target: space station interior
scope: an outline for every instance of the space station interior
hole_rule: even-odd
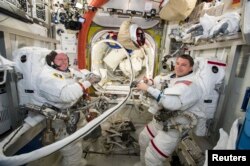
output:
[[[246,0],[235,1],[169,0],[126,0],[122,2],[118,0],[48,1],[49,0],[12,1],[2,0],[0,6],[0,80],[0,165],[61,165],[64,158],[75,156],[75,159],[82,158],[80,162],[68,161],[68,165],[133,165],[142,160],[142,135],[147,129],[150,144],[161,156],[156,159],[152,157],[151,163],[146,160],[150,146],[145,154],[146,165],[190,165],[194,166],[207,165],[206,151],[212,149],[249,149],[249,118],[250,47],[249,10],[250,2]],[[53,78],[62,80],[70,78],[78,82],[83,89],[79,98],[69,103],[64,103],[59,100],[62,94],[53,90],[63,84],[46,85],[40,79],[46,67],[58,68],[53,60],[49,65],[47,57],[53,50],[58,54],[53,58],[62,53],[66,54],[71,75],[65,77],[62,71],[53,73]],[[193,58],[192,74],[198,87],[194,92],[201,92],[196,104],[185,108],[181,107],[191,100],[195,94],[187,96],[183,101],[180,93],[188,90],[182,87],[176,91],[171,91],[171,84],[168,75],[174,72],[177,60],[180,55],[188,55]],[[177,144],[170,142],[173,152],[159,150],[153,142],[155,131],[149,131],[151,127],[159,133],[174,129],[180,133]],[[159,102],[164,95],[178,98],[182,102],[179,110],[162,114]],[[151,92],[138,89],[140,82],[149,85],[162,92],[155,97]],[[168,120],[167,124],[159,129],[151,126],[154,120],[165,116]],[[39,87],[48,88],[49,98]],[[181,80],[173,85],[181,82],[189,86],[191,80],[185,81]],[[179,123],[178,119],[189,119],[184,123]],[[85,88],[84,80],[89,82],[89,88]],[[73,93],[69,93],[63,100],[70,98]],[[201,119],[206,121],[199,126]],[[52,100],[56,96],[56,103]]]

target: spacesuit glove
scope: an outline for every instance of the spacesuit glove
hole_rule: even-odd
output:
[[[100,76],[93,73],[90,73],[86,75],[86,80],[90,82],[91,84],[95,84],[101,81],[101,77]]]
[[[85,90],[91,86],[91,83],[89,81],[85,81],[82,79],[78,81],[80,82],[78,83],[82,84],[83,87],[81,87]]]
[[[202,25],[200,24],[196,24],[192,26],[188,29],[186,31],[187,35],[189,33],[191,33],[198,30],[198,29],[202,28]]]
[[[229,33],[228,28],[229,25],[228,22],[221,23],[219,22],[218,24],[214,26],[214,27],[211,31],[210,33],[212,34],[212,37],[215,37],[221,34],[224,35]]]

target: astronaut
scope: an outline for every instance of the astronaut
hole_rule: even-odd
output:
[[[203,129],[196,126],[197,123],[199,124],[200,117],[199,116],[199,108],[196,106],[202,96],[202,90],[200,86],[196,83],[196,76],[193,71],[194,62],[191,56],[187,55],[182,55],[177,57],[174,71],[175,72],[163,77],[156,77],[154,81],[147,80],[147,83],[142,82],[138,83],[137,88],[141,90],[146,91],[155,99],[157,103],[152,105],[149,111],[154,114],[154,118],[142,131],[139,136],[140,151],[140,155],[141,165],[154,166],[159,166],[163,165],[163,161],[171,155],[175,149],[184,131],[186,131],[192,128],[196,127],[195,131],[196,130],[203,130]],[[159,86],[162,80],[164,80],[164,86]]]
[[[37,103],[46,103],[51,105],[60,109],[66,109],[70,107],[76,103],[80,97],[82,97],[86,89],[90,87],[91,85],[100,82],[100,77],[85,70],[83,71],[85,72],[77,71],[74,69],[69,68],[69,60],[68,56],[64,53],[52,51],[46,56],[47,65],[44,66],[40,74],[36,80],[36,84],[39,95],[35,96]],[[82,145],[80,141],[76,141],[69,145],[68,145],[61,150],[61,153],[63,157],[62,164],[66,166],[70,165],[72,166],[85,165],[86,161],[82,157]],[[70,133],[65,130],[66,127],[64,121],[59,119],[54,120],[52,125],[55,129],[56,140],[64,139]],[[78,120],[77,126],[78,128],[83,126],[85,121],[84,115],[80,114]]]

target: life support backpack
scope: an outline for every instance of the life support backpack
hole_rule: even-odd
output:
[[[13,52],[13,60],[15,63],[15,71],[20,74],[19,75],[19,79],[17,83],[18,92],[19,96],[19,101],[20,105],[23,105],[29,103],[33,103],[34,105],[34,100],[35,96],[39,96],[37,94],[36,88],[36,84],[35,80],[41,71],[43,67],[46,63],[45,61],[45,57],[51,50],[45,49],[47,48],[33,47],[24,47],[19,49],[18,49]]]
[[[194,70],[197,77],[197,82],[201,87],[203,91],[203,95],[201,100],[199,104],[200,109],[205,113],[207,119],[212,119],[216,110],[219,97],[219,89],[222,85],[225,74],[225,69],[226,65],[225,63],[215,59],[209,59],[202,57],[198,57],[194,59],[195,63]]]

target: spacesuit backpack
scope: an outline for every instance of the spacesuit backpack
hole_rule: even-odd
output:
[[[202,99],[199,104],[201,110],[205,115],[207,119],[212,119],[216,110],[218,100],[219,96],[219,89],[222,85],[225,74],[225,70],[226,64],[218,60],[213,59],[209,59],[202,57],[197,57],[195,60],[195,64],[197,65],[196,74],[197,78],[197,82],[201,87],[203,91],[203,94]]]
[[[46,64],[45,61],[45,56],[51,51],[45,48],[35,47],[24,47],[19,49],[18,49],[13,52],[13,60],[15,63],[15,69],[19,76],[17,84],[18,89],[19,99],[20,105],[23,105],[29,103],[35,104],[34,97],[37,96],[36,85],[35,80],[41,71],[43,66]]]

